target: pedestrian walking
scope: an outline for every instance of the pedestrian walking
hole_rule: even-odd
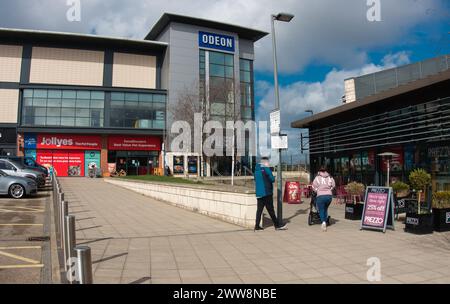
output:
[[[263,157],[261,163],[256,165],[255,170],[254,179],[255,177],[255,183],[257,202],[257,211],[256,218],[255,231],[265,230],[260,225],[261,219],[264,207],[266,208],[273,222],[274,226],[276,230],[287,230],[287,225],[284,225],[278,221],[274,211],[273,196],[273,183],[276,181],[269,166],[269,159]]]
[[[319,212],[320,218],[322,222],[322,229],[324,232],[328,230],[327,229],[328,209],[331,203],[333,198],[332,193],[333,190],[336,186],[335,181],[327,171],[326,167],[322,166],[319,171],[318,174],[314,180],[312,186],[314,191],[317,195],[316,200],[316,205]]]

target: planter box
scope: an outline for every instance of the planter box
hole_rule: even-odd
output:
[[[440,232],[450,231],[450,208],[444,209],[439,209],[433,208],[434,222],[434,230]]]
[[[433,233],[434,229],[433,214],[422,214],[412,213],[408,213],[406,214],[405,225],[405,232],[407,232],[417,234],[429,234]]]
[[[361,220],[364,207],[364,204],[359,203],[355,204],[347,203],[345,206],[345,219],[350,220]]]

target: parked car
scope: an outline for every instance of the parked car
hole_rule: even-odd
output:
[[[11,176],[5,173],[4,171],[0,170],[0,194],[4,195],[8,195],[15,199],[20,199],[24,197],[29,195],[33,195],[37,194],[37,183],[29,178],[15,176]]]
[[[42,172],[37,169],[32,169],[28,168],[21,164],[10,160],[4,159],[0,159],[0,170],[3,170],[7,174],[11,176],[23,177],[33,179],[37,184],[39,188],[45,186],[45,176]]]
[[[48,177],[49,173],[49,169],[44,166],[43,166],[30,157],[29,157],[9,156],[0,156],[0,159],[6,159],[23,165],[28,168],[33,169],[37,169],[42,172],[45,176],[46,177]]]

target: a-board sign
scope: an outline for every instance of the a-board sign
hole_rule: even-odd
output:
[[[301,192],[300,183],[298,182],[286,182],[285,187],[285,192],[283,198],[283,202],[285,202],[291,204],[301,204]]]
[[[388,187],[381,187],[369,186],[366,191],[365,196],[363,213],[361,223],[361,229],[367,229],[380,230],[385,232],[388,227],[394,230],[394,203],[393,192],[392,188]]]

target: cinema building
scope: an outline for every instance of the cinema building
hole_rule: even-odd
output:
[[[195,90],[207,118],[224,121],[238,114],[244,121],[254,119],[254,101],[253,76],[254,42],[265,36],[264,32],[212,21],[165,13],[143,40],[137,40],[66,33],[9,29],[0,29],[0,148],[2,155],[23,155],[36,158],[39,163],[53,165],[60,176],[86,176],[88,164],[95,162],[106,175],[113,170],[125,170],[129,175],[162,174],[164,164],[170,165],[172,172],[180,174],[199,174],[200,155],[171,153],[168,133],[173,119],[169,109],[184,110],[179,107],[180,97],[187,88]],[[208,94],[214,87],[225,83],[239,89],[240,95],[229,98]],[[212,160],[205,160],[205,174],[212,174]],[[251,163],[253,156],[247,155],[243,160]]]
[[[432,175],[433,191],[450,191],[450,56],[447,55],[359,77],[349,79],[345,81],[345,99],[343,105],[292,123],[293,128],[309,129],[309,136],[302,144],[303,148],[309,148],[312,174],[322,165],[326,165],[334,176],[339,184],[346,184],[351,181],[358,181],[368,185],[384,185],[387,180],[387,159],[379,154],[390,152],[395,154],[390,161],[390,182],[398,180],[407,181],[411,169],[422,168]]]

